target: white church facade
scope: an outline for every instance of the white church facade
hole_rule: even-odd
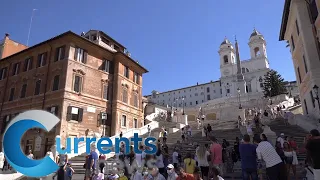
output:
[[[264,76],[269,70],[269,62],[267,58],[266,42],[262,34],[255,29],[250,36],[248,45],[249,45],[251,58],[247,60],[240,60],[239,48],[236,40],[235,47],[226,37],[221,44],[218,52],[220,56],[220,68],[221,76],[218,81],[213,81],[203,84],[199,84],[165,92],[161,92],[153,91],[151,95],[145,96],[149,101],[162,106],[185,107],[193,107],[206,102],[216,99],[228,97],[235,97],[241,95],[243,96],[249,94],[261,94],[261,98],[263,95],[263,84]]]

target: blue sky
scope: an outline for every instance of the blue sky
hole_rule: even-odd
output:
[[[9,33],[12,39],[26,43],[31,13],[34,8],[38,9],[35,14],[33,22],[29,45],[33,45],[66,31],[71,30],[77,33],[91,29],[100,29],[128,48],[134,59],[138,60],[140,64],[147,68],[150,72],[143,76],[143,95],[150,94],[152,90],[165,91],[206,82],[219,79],[220,75],[219,67],[220,65],[218,52],[219,46],[226,35],[232,42],[236,34],[239,44],[241,59],[249,59],[250,55],[248,44],[249,37],[254,27],[264,35],[267,42],[267,51],[271,68],[275,69],[287,80],[296,80],[290,53],[285,43],[278,40],[284,0],[270,0],[266,1],[248,0],[225,0],[221,1],[215,0],[203,0],[199,1],[183,0],[119,0],[115,1],[107,0],[92,1],[58,0],[51,1],[35,0],[31,1],[5,0],[1,3],[3,8],[0,12],[1,21],[0,34]]]

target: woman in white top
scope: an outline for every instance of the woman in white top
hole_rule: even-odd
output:
[[[292,179],[290,177],[290,169],[292,169],[293,173],[294,176],[296,180],[298,180],[298,178],[296,174],[296,165],[298,165],[298,161],[296,153],[290,146],[288,142],[284,142],[283,147],[284,145],[283,150],[285,157],[285,162],[287,171],[287,175],[288,179]]]
[[[210,154],[207,150],[205,146],[202,144],[197,148],[196,153],[198,164],[199,168],[200,167],[202,175],[202,179],[206,180],[207,178],[208,180],[209,167],[208,156],[209,158]]]

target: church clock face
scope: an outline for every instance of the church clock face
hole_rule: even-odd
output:
[[[226,70],[223,71],[223,74],[226,76],[230,74],[230,71],[226,69]]]

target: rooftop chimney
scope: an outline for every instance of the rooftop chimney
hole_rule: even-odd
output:
[[[7,37],[8,39],[10,35],[7,33],[5,33],[5,38],[4,36],[5,40]]]

